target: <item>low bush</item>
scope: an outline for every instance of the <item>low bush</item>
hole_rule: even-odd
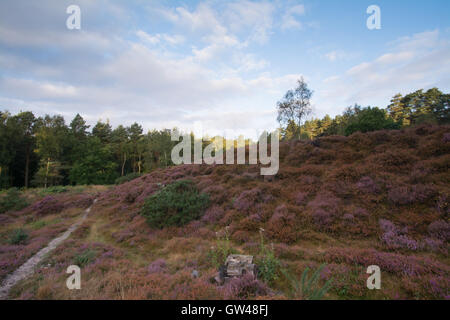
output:
[[[371,194],[377,193],[381,190],[380,189],[377,185],[373,179],[367,176],[365,176],[361,178],[356,185],[359,191],[363,192],[364,193],[373,193]]]
[[[428,227],[428,232],[434,237],[441,240],[445,241],[449,241],[450,239],[450,223],[447,222],[443,220],[438,220],[431,223]]]
[[[69,190],[67,187],[63,186],[52,186],[41,190],[40,193],[43,197],[44,196],[48,194],[56,194],[68,192]]]
[[[233,248],[230,241],[228,233],[228,227],[226,227],[223,236],[219,235],[221,234],[216,232],[217,236],[216,246],[212,247],[210,251],[208,256],[212,263],[217,269],[225,265],[226,260],[229,255],[238,253],[238,251]]]
[[[9,244],[16,245],[27,243],[26,242],[29,236],[28,235],[23,229],[17,229],[13,231],[9,238]]]
[[[287,207],[284,205],[279,205],[275,210],[274,214],[270,219],[267,224],[267,231],[270,237],[281,242],[286,243],[294,243],[297,239],[298,235],[298,231],[296,225],[296,218],[294,213],[288,211]]]
[[[182,226],[192,221],[200,218],[209,204],[209,196],[204,193],[200,193],[192,181],[188,180],[180,180],[168,185],[155,194],[147,198],[143,207],[140,212],[147,220],[148,224],[152,227],[161,229],[168,226]]]
[[[364,266],[377,265],[383,270],[387,272],[401,276],[417,277],[430,273],[438,275],[446,275],[449,271],[448,265],[427,257],[421,257],[413,255],[404,255],[397,253],[383,252],[372,249],[338,248],[332,248],[325,253],[325,260],[332,263],[344,263],[353,265],[356,264]]]
[[[147,269],[149,274],[160,273],[162,273],[166,271],[167,265],[165,260],[163,259],[158,259],[149,264],[149,265]]]
[[[61,212],[64,208],[64,204],[58,200],[58,198],[49,195],[32,205],[31,209],[36,215],[41,216],[49,214],[52,214]]]
[[[388,248],[393,249],[398,249],[400,248],[412,250],[414,251],[419,249],[420,245],[419,242],[411,238],[407,234],[409,228],[400,228],[395,225],[390,220],[380,219],[379,223],[380,227],[383,232],[381,236],[381,240]]]
[[[24,199],[21,195],[19,190],[15,188],[10,188],[2,198],[0,198],[0,214],[9,211],[15,211],[20,210],[28,206],[26,199]]]
[[[321,273],[325,266],[323,263],[309,278],[308,275],[310,269],[306,268],[302,274],[300,281],[294,276],[284,270],[282,271],[286,278],[289,280],[290,284],[288,295],[291,299],[294,298],[298,298],[308,300],[321,300],[330,288],[332,283],[332,278],[326,281],[324,285],[320,286],[319,282]]]
[[[128,182],[140,177],[142,175],[139,173],[131,173],[124,176],[120,177],[115,180],[115,184],[118,185]]]
[[[240,278],[233,278],[225,285],[223,289],[225,298],[230,300],[243,299],[249,299],[254,298],[259,296],[263,296],[270,295],[271,291],[267,285],[257,279],[253,275],[247,274]]]
[[[281,263],[279,259],[275,255],[273,247],[269,248],[265,245],[264,240],[263,232],[261,229],[260,234],[260,251],[259,255],[256,260],[256,264],[258,269],[258,277],[265,282],[269,284],[278,279],[281,268]]]
[[[41,229],[41,228],[45,227],[48,223],[47,221],[41,220],[37,220],[39,221],[35,221],[30,224],[30,227],[35,230]]]
[[[96,251],[95,251],[91,249],[88,249],[78,254],[74,257],[74,264],[80,267],[84,266],[92,262],[96,256],[97,255]]]
[[[215,223],[221,219],[225,214],[224,209],[218,206],[213,206],[209,208],[208,208],[202,218],[202,221],[208,224],[212,224]]]
[[[423,203],[430,199],[434,197],[436,193],[432,187],[425,185],[417,184],[419,185],[407,186],[408,185],[395,187],[389,190],[388,195],[388,200],[396,205],[410,205],[416,203]]]
[[[295,203],[297,206],[301,206],[306,204],[307,196],[308,198],[308,193],[306,192],[298,192],[295,197]]]

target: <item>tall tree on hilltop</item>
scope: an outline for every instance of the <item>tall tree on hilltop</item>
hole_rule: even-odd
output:
[[[129,132],[124,126],[120,125],[115,129],[113,130],[112,135],[112,141],[114,148],[115,153],[117,157],[121,164],[121,176],[125,176],[125,166],[128,159],[129,151]]]
[[[130,144],[132,163],[132,169],[135,173],[138,166],[139,151],[138,148],[140,138],[142,137],[143,129],[139,124],[135,123],[134,123],[129,127],[127,128],[129,135],[130,140]]]
[[[99,120],[92,130],[92,135],[99,138],[102,143],[109,143],[111,142],[112,128],[108,120],[106,121],[108,122],[104,123],[100,120]]]
[[[434,119],[439,123],[448,123],[450,120],[450,94],[443,94],[438,88],[433,88],[426,91],[423,98],[426,109],[423,113],[433,115]]]
[[[80,140],[86,138],[88,135],[88,130],[90,126],[86,125],[86,121],[79,115],[81,114],[77,114],[70,124],[70,130],[71,134],[75,136],[76,138]]]
[[[297,82],[298,83],[297,87],[293,90],[289,90],[285,95],[282,100],[277,103],[278,115],[277,119],[280,125],[288,125],[290,121],[294,121],[300,129],[303,120],[312,112],[311,105],[311,99],[313,92],[308,87],[302,76]],[[302,137],[301,136],[301,131],[298,132],[298,138]]]
[[[409,115],[405,106],[403,102],[403,98],[402,94],[398,93],[391,100],[391,104],[388,105],[387,110],[391,118],[396,122],[404,126],[408,125],[410,124]]]
[[[64,151],[65,159],[68,163],[68,168],[70,168],[70,165],[78,161],[84,157],[87,151],[87,140],[90,135],[88,131],[89,127],[81,116],[78,113],[71,122],[69,126],[68,133],[68,142]]]

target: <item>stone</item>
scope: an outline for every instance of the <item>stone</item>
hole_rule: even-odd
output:
[[[253,256],[247,255],[232,254],[228,256],[225,262],[225,266],[220,267],[219,272],[215,278],[216,282],[220,284],[220,285],[224,284],[227,280],[232,278],[241,277],[247,274],[254,276],[256,276],[256,268],[253,262]]]

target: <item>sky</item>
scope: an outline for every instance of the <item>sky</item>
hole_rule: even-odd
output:
[[[46,114],[62,114],[68,123],[79,112],[92,127],[98,120],[109,121],[113,125],[139,123],[147,130],[178,127],[184,130],[201,129],[209,134],[242,135],[253,137],[262,131],[276,129],[276,104],[288,90],[295,87],[297,79],[303,76],[314,93],[312,99],[313,117],[335,116],[352,104],[386,107],[394,94],[436,87],[445,92],[450,92],[450,0],[413,1],[399,0],[236,1],[52,0],[1,0],[0,5],[0,109],[14,113],[31,109],[38,116]],[[69,5],[79,5],[81,12],[81,29],[69,30],[65,24],[69,16],[65,11]],[[381,11],[381,29],[368,30],[366,22],[370,15],[366,11],[370,5],[377,5]]]

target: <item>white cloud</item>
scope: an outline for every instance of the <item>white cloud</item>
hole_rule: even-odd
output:
[[[355,52],[345,52],[342,50],[333,50],[328,52],[323,55],[324,58],[331,62],[343,61],[348,60],[354,59],[359,55]]]
[[[326,54],[325,55],[325,56],[328,60],[332,62],[336,61],[338,56],[336,51],[332,51]]]
[[[181,44],[185,41],[185,38],[181,35],[157,34],[149,34],[144,31],[140,30],[139,29],[136,33],[136,34],[141,41],[148,44],[153,45],[164,43],[174,46]]]
[[[271,34],[273,26],[273,17],[276,8],[271,2],[237,1],[224,4],[222,9],[218,10],[213,9],[208,3],[200,3],[192,11],[185,7],[178,7],[174,9],[168,8],[160,8],[154,9],[169,21],[185,31],[189,31],[202,36],[204,41],[208,43],[218,43],[224,40],[242,38],[242,43],[251,42],[255,42],[261,44],[266,43]]]
[[[324,80],[321,87],[317,91],[319,95],[315,99],[316,104],[321,106],[321,114],[329,113],[334,114],[338,113],[345,107],[354,103],[359,103],[364,105],[375,104],[381,107],[385,107],[393,95],[399,92],[405,94],[418,89],[444,85],[448,88],[450,84],[448,74],[450,74],[450,42],[441,40],[438,30],[420,33],[408,37],[404,37],[392,43],[390,51],[371,61],[363,62],[350,68],[343,74],[330,77]]]
[[[298,18],[299,16],[303,16],[305,13],[305,9],[304,5],[300,4],[301,5],[296,5],[288,9],[283,16],[281,26],[282,30],[293,29],[301,29],[303,25],[299,20]]]
[[[273,24],[273,16],[275,12],[275,7],[272,3],[267,2],[238,1],[240,2],[234,2],[229,4],[224,14],[225,20],[230,27],[231,32],[236,33],[248,32],[248,41],[254,41],[261,44],[267,42],[272,32]]]
[[[160,41],[160,35],[151,35],[142,30],[138,30],[136,33],[136,34],[139,38],[142,41],[148,43],[152,45],[158,44]]]
[[[99,22],[85,14],[90,27],[77,32],[68,32],[59,14],[65,12],[64,4],[54,10],[55,2],[44,0],[38,5],[31,2],[29,11],[22,12],[25,1],[19,2],[8,15],[4,4],[0,3],[0,100],[2,107],[14,111],[30,109],[39,113],[59,113],[71,118],[77,111],[90,121],[109,118],[113,125],[140,122],[147,128],[179,127],[188,128],[195,121],[202,121],[210,134],[219,134],[226,129],[234,129],[246,134],[254,129],[275,128],[275,103],[288,89],[293,87],[300,75],[294,70],[288,74],[271,74],[268,67],[278,68],[254,51],[265,46],[275,29],[283,26],[273,17],[286,15],[284,28],[299,28],[305,11],[303,6],[299,5],[286,9],[277,2],[236,1],[217,4],[211,2],[200,4],[194,7],[162,8],[155,9],[171,26],[162,30],[152,31],[146,24],[135,29],[132,22],[122,25],[117,21],[125,21],[131,17],[120,8],[104,0],[97,2],[82,0],[83,6],[94,6],[96,10],[106,10],[108,20],[98,16]],[[315,104],[327,111],[344,107],[355,102],[366,103],[392,96],[395,92],[416,87],[430,86],[437,82],[449,81],[449,45],[440,39],[437,30],[397,40],[390,44],[390,50],[376,59],[359,64],[342,73],[326,79],[316,90]],[[332,60],[348,59],[349,54],[335,49],[323,57]],[[14,16],[19,11],[21,19]],[[16,3],[8,1],[10,7]],[[51,27],[60,24],[61,28]]]

